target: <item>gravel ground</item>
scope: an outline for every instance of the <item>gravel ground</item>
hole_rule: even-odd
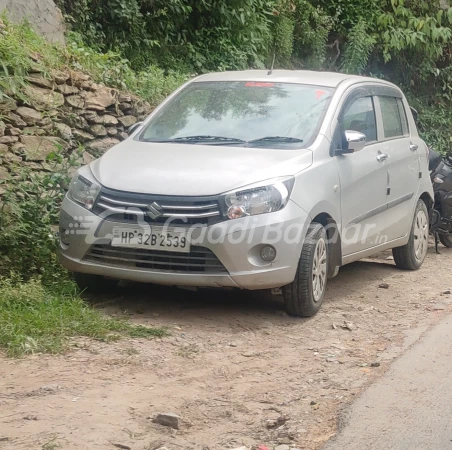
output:
[[[211,291],[195,292],[152,286],[125,286],[114,294],[90,299],[99,308],[112,315],[127,316],[136,323],[168,327],[171,336],[151,341],[137,339],[106,343],[89,340],[74,340],[68,353],[58,356],[37,355],[20,360],[11,360],[0,356],[0,449],[121,449],[215,450],[264,445],[270,449],[286,444],[281,450],[291,448],[317,450],[336,432],[339,412],[354,400],[363,389],[385,372],[393,360],[452,309],[452,296],[443,293],[452,287],[452,250],[443,249],[439,256],[432,248],[425,264],[419,272],[402,272],[396,269],[389,253],[344,267],[329,286],[325,305],[316,317],[302,320],[287,316],[278,297],[265,293]],[[179,430],[152,422],[158,413],[173,413],[179,416]]]

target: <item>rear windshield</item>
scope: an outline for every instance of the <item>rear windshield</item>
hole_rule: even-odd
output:
[[[233,140],[248,146],[252,140],[258,146],[275,148],[293,146],[301,147],[311,140],[316,133],[333,93],[333,89],[325,87],[297,84],[265,82],[195,82],[190,84],[180,92],[155,115],[140,136],[141,141],[172,142],[180,142],[187,138],[204,137],[216,137]],[[199,139],[199,144],[211,145],[212,141]]]

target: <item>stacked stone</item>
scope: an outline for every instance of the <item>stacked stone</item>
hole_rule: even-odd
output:
[[[149,104],[135,96],[95,83],[85,74],[74,72],[54,72],[49,80],[40,73],[33,73],[26,77],[26,84],[20,95],[0,99],[0,180],[8,178],[14,171],[16,165],[27,166],[33,170],[42,171],[50,170],[46,161],[50,153],[57,151],[68,157],[77,149],[84,149],[79,160],[79,164],[87,164],[113,146],[126,138],[129,127],[149,114],[151,108]],[[0,196],[3,189],[0,184]]]

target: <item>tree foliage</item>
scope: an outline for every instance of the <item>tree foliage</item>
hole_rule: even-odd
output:
[[[191,74],[209,71],[268,67],[275,57],[276,67],[324,70],[339,70],[349,73],[369,74],[390,80],[412,91],[421,110],[429,112],[423,116],[429,124],[430,112],[452,102],[452,9],[447,0],[57,0],[74,30],[81,35],[86,43],[98,50],[119,53],[138,71],[146,71],[150,65],[159,67],[165,71],[177,71]],[[443,143],[451,139],[444,135],[439,141]]]

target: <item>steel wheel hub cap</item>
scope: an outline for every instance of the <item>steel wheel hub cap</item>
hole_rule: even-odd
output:
[[[414,234],[414,244],[415,256],[418,261],[423,261],[427,253],[428,248],[429,228],[428,219],[424,211],[420,210],[417,214],[415,219]]]
[[[312,272],[312,280],[314,302],[318,302],[322,298],[325,288],[326,284],[327,272],[327,248],[325,240],[322,237],[317,243],[314,253],[313,267]]]

